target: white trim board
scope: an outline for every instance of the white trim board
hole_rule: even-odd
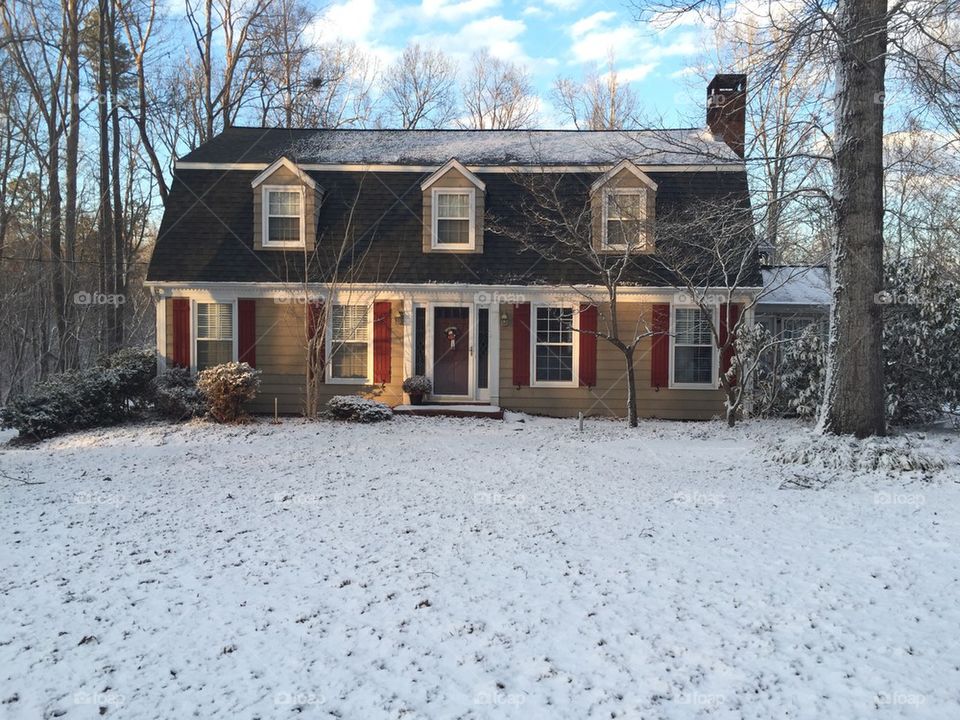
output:
[[[607,172],[614,163],[598,164],[540,165],[465,165],[472,173],[561,173],[584,172]],[[419,172],[432,173],[438,170],[439,165],[405,164],[327,163],[301,163],[296,166],[303,171],[379,172]],[[644,172],[745,172],[745,162],[736,163],[698,164],[636,164],[637,169]],[[269,165],[265,163],[249,163],[177,161],[173,169],[196,170],[213,170],[264,171]]]

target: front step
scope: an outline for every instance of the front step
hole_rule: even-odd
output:
[[[430,404],[428,405],[399,405],[393,408],[394,413],[400,415],[427,416],[468,417],[485,418],[503,420],[503,409],[498,406],[475,404]]]

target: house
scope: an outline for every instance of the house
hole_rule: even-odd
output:
[[[590,332],[611,317],[608,297],[597,273],[578,262],[542,254],[501,229],[533,220],[531,178],[547,184],[568,201],[587,209],[589,222],[581,228],[597,259],[628,257],[618,289],[618,325],[627,338],[644,326],[656,334],[642,339],[636,353],[637,396],[640,415],[684,419],[709,418],[723,411],[717,375],[730,358],[720,356],[699,309],[691,304],[679,276],[660,261],[670,242],[663,231],[666,221],[703,202],[749,214],[749,198],[743,157],[745,77],[721,74],[707,87],[707,127],[629,132],[414,130],[303,130],[232,127],[178,160],[147,278],[157,304],[157,344],[161,365],[200,369],[228,360],[246,361],[263,371],[257,410],[301,413],[308,380],[323,397],[357,392],[396,406],[407,401],[400,385],[405,377],[422,373],[433,380],[432,402],[479,404],[557,416],[624,414],[627,393],[623,355]],[[735,306],[755,297],[762,284],[751,236],[737,239],[747,270],[728,299]],[[319,362],[307,362],[313,347]]]
[[[811,325],[816,326],[825,338],[829,319],[829,309],[831,298],[829,270],[824,266],[776,265],[761,268],[764,291],[755,307],[755,321],[765,326],[773,336],[788,342],[798,337]]]

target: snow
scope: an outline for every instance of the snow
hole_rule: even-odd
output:
[[[743,164],[727,145],[703,129],[669,129],[613,132],[548,130],[526,131],[428,130],[406,131],[374,130],[319,130],[308,137],[295,141],[288,153],[299,163],[349,163],[442,165],[452,158],[469,165],[535,164],[558,165],[608,164],[627,158],[644,165]]]
[[[768,458],[785,440],[809,434],[809,427],[786,421],[749,422],[729,431],[723,424],[646,421],[633,431],[617,421],[588,420],[581,434],[575,420],[538,419],[509,413],[503,423],[480,419],[399,418],[375,425],[289,420],[237,426],[145,424],[74,434],[37,445],[0,447],[0,714],[5,718],[281,718],[291,716],[377,719],[474,718],[960,718],[960,471],[957,433],[930,433],[915,442],[947,465],[933,474],[850,471],[818,490],[799,490],[793,479],[811,469],[777,464]]]
[[[768,289],[761,298],[760,306],[775,304],[780,305],[810,305],[829,306],[831,299],[829,271],[825,267],[787,266],[762,269],[763,286]]]

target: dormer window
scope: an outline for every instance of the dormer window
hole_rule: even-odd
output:
[[[268,247],[302,247],[304,243],[305,226],[303,208],[303,188],[294,186],[265,186],[263,190],[263,200],[262,207],[266,209],[263,220],[263,246]]]
[[[448,249],[474,249],[474,239],[475,191],[471,189],[467,190],[450,190],[435,188],[433,192],[433,205],[435,209],[433,221],[433,247]]]
[[[605,193],[605,211],[604,246],[611,249],[639,249],[645,245],[644,229],[646,197],[645,192],[632,189],[607,189]]]

